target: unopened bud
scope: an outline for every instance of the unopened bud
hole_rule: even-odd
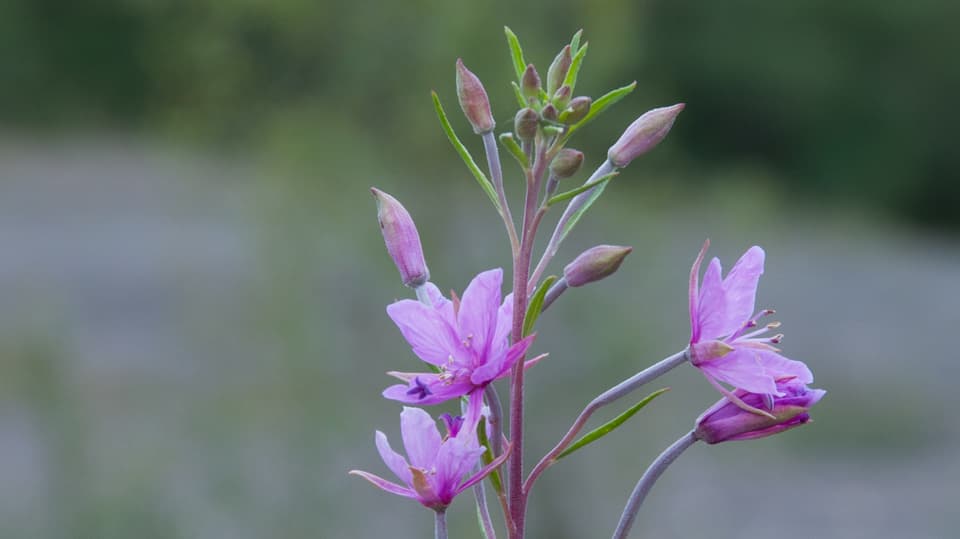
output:
[[[770,436],[810,422],[809,410],[825,395],[825,391],[808,388],[803,384],[792,381],[777,381],[777,389],[782,396],[749,393],[743,390],[736,390],[733,395],[747,406],[766,412],[767,416],[745,409],[727,398],[722,399],[700,416],[696,422],[695,437],[710,444],[728,441],[754,439]]]
[[[584,154],[578,150],[567,148],[563,148],[552,161],[550,165],[550,170],[552,174],[558,178],[569,178],[578,172],[583,162]]]
[[[493,130],[495,126],[487,94],[479,78],[465,67],[461,59],[458,59],[456,65],[456,85],[459,102],[464,113],[473,128],[475,133],[480,134]]]
[[[535,138],[539,121],[539,117],[535,110],[528,108],[523,108],[516,114],[514,125],[517,136],[521,141],[529,142]]]
[[[541,88],[541,80],[533,64],[529,64],[523,74],[521,81],[521,90],[523,97],[527,99],[528,103],[531,100],[539,100]]]
[[[415,288],[421,286],[429,280],[429,271],[425,262],[420,239],[415,225],[409,213],[397,200],[390,195],[375,188],[370,188],[377,203],[378,219],[388,252],[400,273],[404,285]]]
[[[552,96],[562,84],[567,74],[572,62],[571,49],[568,44],[554,59],[548,70],[547,81],[547,93]]]
[[[572,99],[566,109],[559,116],[559,120],[566,124],[573,124],[579,122],[589,113],[592,103],[592,98],[585,96],[580,96]]]
[[[672,106],[653,109],[643,114],[628,127],[617,142],[608,149],[608,158],[617,168],[623,168],[636,158],[646,153],[655,147],[666,137],[679,113],[684,109],[685,104],[681,103]]]
[[[558,118],[558,112],[556,107],[552,103],[546,105],[541,111],[541,115],[545,120],[552,121],[556,121]]]
[[[591,248],[584,252],[564,268],[564,278],[569,287],[577,287],[606,278],[616,272],[627,255],[633,251],[631,247],[620,246],[600,245]]]
[[[564,110],[570,101],[572,93],[571,87],[566,85],[562,85],[553,96],[552,102],[559,110]]]

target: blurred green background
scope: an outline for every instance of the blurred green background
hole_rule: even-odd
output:
[[[847,2],[673,1],[408,3],[301,1],[7,0],[0,5],[0,375],[0,538],[278,538],[427,537],[432,526],[427,511],[345,475],[353,467],[388,475],[373,446],[374,428],[397,440],[399,407],[378,397],[390,369],[415,369],[416,360],[382,309],[395,298],[408,297],[383,249],[368,188],[375,184],[403,201],[419,225],[435,283],[461,290],[476,272],[509,263],[503,227],[439,130],[427,92],[438,90],[459,133],[479,158],[481,148],[455,107],[453,64],[458,56],[485,81],[500,128],[508,129],[515,108],[502,25],[511,25],[542,72],[573,32],[582,27],[591,45],[576,93],[595,96],[635,79],[639,89],[573,139],[593,168],[626,125],[648,108],[684,101],[688,105],[664,145],[623,172],[570,238],[551,271],[596,243],[628,244],[637,249],[615,278],[567,293],[542,321],[536,351],[552,353],[529,377],[528,461],[548,450],[591,396],[686,344],[686,272],[705,236],[728,267],[751,244],[760,243],[769,255],[758,303],[779,309],[788,356],[807,361],[828,393],[809,427],[757,442],[693,448],[664,476],[640,515],[634,536],[731,538],[781,532],[785,522],[814,537],[951,537],[960,523],[953,498],[960,488],[960,428],[949,412],[957,407],[956,305],[960,302],[960,158],[955,146],[959,4],[930,0],[903,3]],[[682,367],[662,381],[674,389],[604,443],[578,453],[545,474],[530,501],[531,538],[608,536],[633,484],[657,452],[684,432],[716,395],[695,371]],[[468,496],[451,509],[452,537],[477,537]],[[519,193],[518,171],[505,161],[511,193]]]

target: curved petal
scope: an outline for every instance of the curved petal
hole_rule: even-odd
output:
[[[469,381],[476,385],[481,385],[493,380],[497,379],[506,374],[516,361],[523,356],[535,338],[535,335],[530,335],[512,346],[504,353],[491,358],[487,363],[473,370]]]
[[[699,316],[699,311],[698,307],[699,301],[699,273],[702,261],[710,244],[710,240],[706,239],[691,268],[689,279],[688,294],[688,301],[691,331],[690,343],[694,343],[700,341]]]
[[[752,393],[780,395],[777,389],[774,377],[767,373],[762,364],[761,359],[756,350],[744,349],[737,349],[719,358],[702,363],[697,367],[717,380]]]
[[[407,299],[396,302],[387,307],[387,313],[398,327],[416,355],[422,360],[437,366],[443,365],[452,356],[457,357],[464,356],[463,350],[458,337],[453,327],[447,322],[439,311],[416,301]]]
[[[456,322],[453,310],[453,305],[451,301],[445,297],[437,286],[433,282],[429,282],[424,285],[426,287],[427,295],[430,298],[432,307],[440,313],[445,321],[452,327],[455,327]]]
[[[412,490],[393,483],[373,474],[358,470],[351,470],[348,474],[356,475],[365,479],[374,485],[383,490],[390,493],[399,495],[413,499],[418,499],[416,493]]]
[[[409,465],[404,457],[393,450],[390,445],[385,434],[380,431],[376,431],[375,438],[376,446],[381,457],[384,462],[391,471],[407,485],[411,483],[411,475],[408,469]]]
[[[388,399],[398,401],[406,404],[423,405],[432,405],[442,403],[469,393],[475,386],[466,379],[449,384],[437,379],[437,375],[430,373],[418,373],[418,377],[424,382],[429,391],[428,393],[410,393],[412,384],[398,384],[388,387],[382,392],[382,396]]]
[[[441,443],[441,436],[434,420],[427,412],[418,408],[404,407],[401,416],[401,432],[406,453],[412,466],[423,469],[429,469],[434,465]]]
[[[765,252],[760,246],[753,246],[745,252],[733,267],[723,282],[725,301],[725,314],[728,324],[724,329],[723,336],[736,330],[753,315],[755,308],[755,298],[759,279],[764,271]]]
[[[473,431],[462,430],[460,436],[467,436],[463,440],[458,437],[449,438],[442,444],[437,455],[436,464],[437,473],[435,477],[438,496],[447,503],[457,494],[457,487],[460,483],[462,478],[478,463],[484,449],[477,444]]]
[[[792,383],[797,384],[809,384],[813,382],[813,374],[805,363],[787,358],[773,351],[760,349],[755,351],[759,356],[765,371],[776,380],[787,378],[791,378]],[[781,396],[785,394],[781,392]]]
[[[710,262],[704,274],[698,300],[698,315],[699,341],[711,340],[727,335],[723,332],[728,324],[726,318],[726,303],[721,276],[722,268],[719,259],[715,257]]]
[[[491,354],[499,353],[502,349],[506,348],[509,342],[509,338],[512,328],[512,319],[514,303],[513,302],[513,294],[509,293],[504,298],[498,310],[496,327],[491,345],[489,350]]]
[[[481,362],[488,353],[490,344],[497,326],[497,316],[501,301],[502,269],[498,268],[478,274],[471,282],[463,294],[458,315],[458,326],[460,336],[468,341],[476,356]]]

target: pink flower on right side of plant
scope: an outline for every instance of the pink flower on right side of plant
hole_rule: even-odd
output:
[[[755,331],[759,319],[774,312],[769,310],[754,311],[757,285],[764,268],[765,252],[757,245],[747,250],[723,279],[720,260],[713,257],[704,274],[702,285],[698,282],[700,267],[709,244],[709,239],[704,245],[691,270],[689,286],[689,306],[691,326],[691,335],[689,351],[690,362],[702,372],[711,383],[734,403],[746,410],[763,413],[754,406],[747,405],[733,392],[722,386],[721,382],[753,394],[767,395],[767,404],[774,398],[786,395],[776,381],[789,379],[798,384],[811,384],[814,376],[804,363],[784,357],[774,345],[780,342],[782,335],[765,336],[770,330],[780,327],[778,322],[770,323]]]

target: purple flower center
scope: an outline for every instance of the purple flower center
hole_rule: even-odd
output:
[[[407,391],[407,395],[418,395],[418,398],[421,400],[425,398],[432,393],[425,383],[419,377],[415,377],[413,381],[414,387],[412,387]]]
[[[460,416],[453,417],[448,413],[443,413],[441,418],[445,425],[448,432],[448,437],[456,437],[465,420]]]

